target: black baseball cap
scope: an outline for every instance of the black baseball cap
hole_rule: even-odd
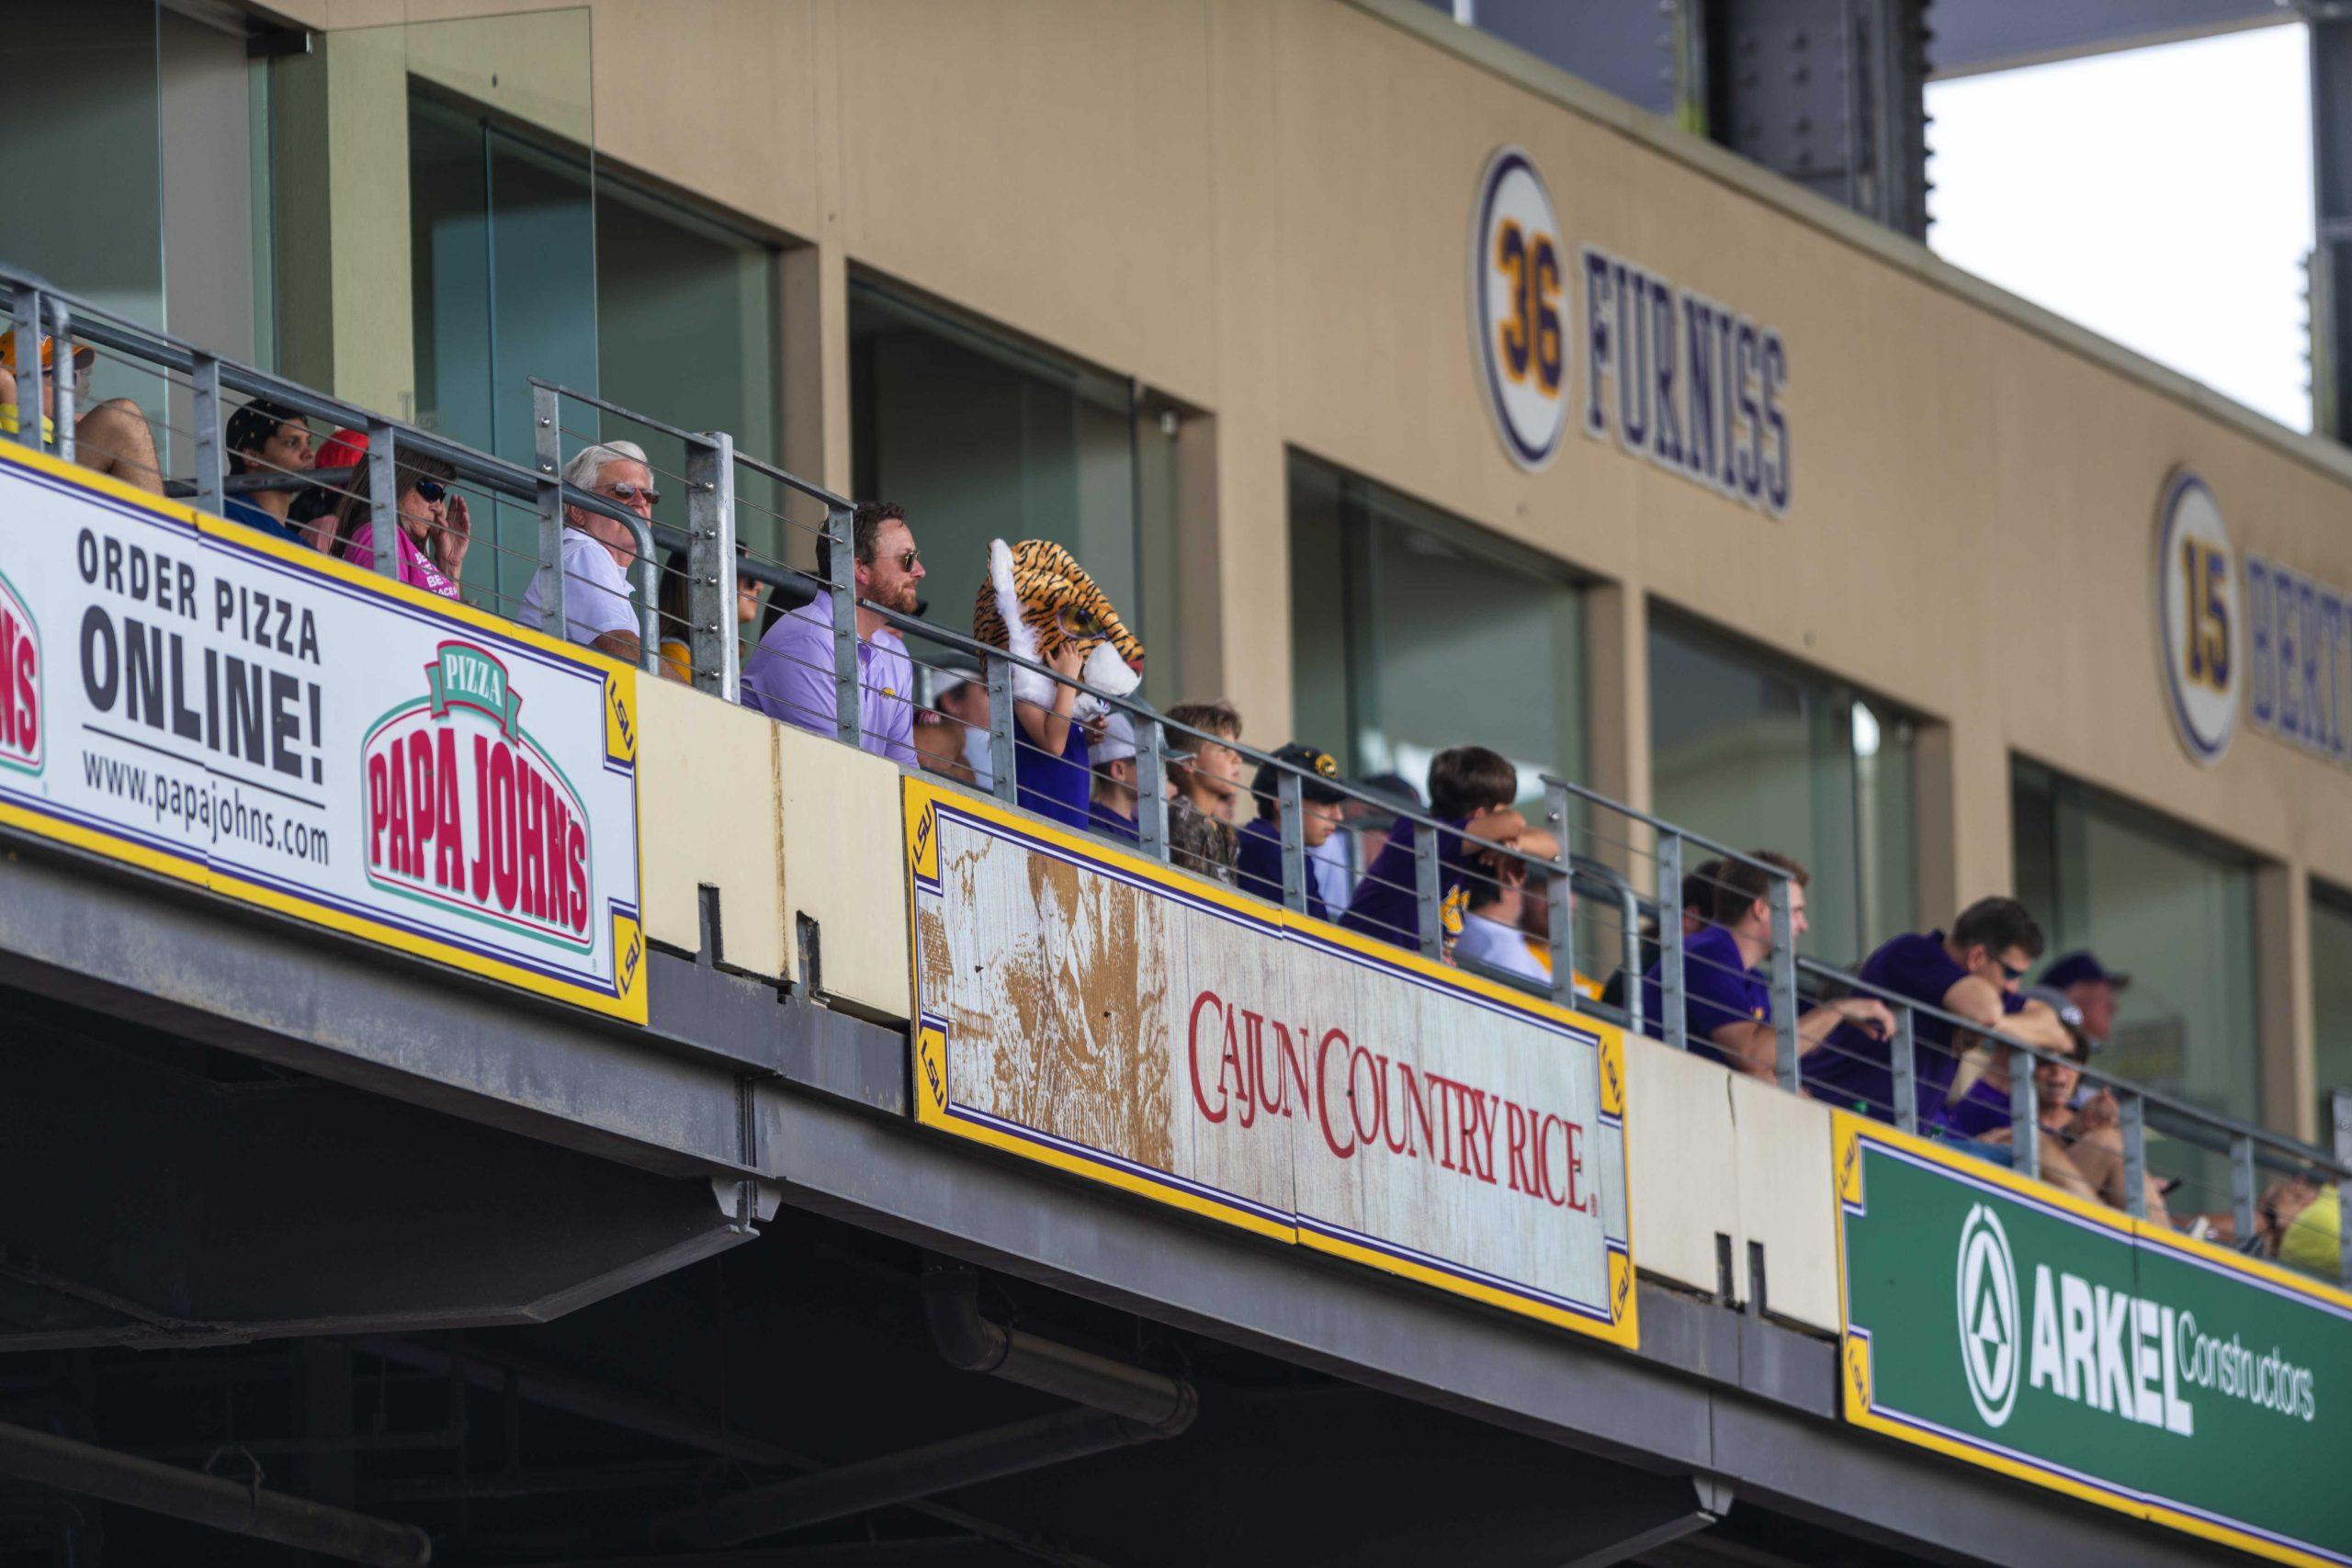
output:
[[[1250,786],[1263,814],[1273,815],[1279,801],[1279,770],[1276,761],[1301,773],[1301,798],[1306,804],[1335,805],[1344,802],[1349,796],[1329,781],[1338,778],[1337,763],[1330,754],[1303,742],[1290,742],[1272,753],[1274,761],[1260,765]]]
[[[2062,989],[2081,982],[2104,982],[2120,991],[2131,984],[2131,976],[2108,970],[2089,950],[2075,950],[2054,959],[2039,980],[2041,986]]]

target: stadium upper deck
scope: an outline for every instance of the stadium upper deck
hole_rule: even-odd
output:
[[[921,496],[910,509],[926,550],[944,534],[947,564],[936,567],[949,607],[979,573],[958,507],[1001,533],[989,491],[956,491],[946,459],[901,468],[910,439],[939,429],[937,404],[921,396],[925,377],[982,398],[1009,385],[1032,415],[1041,408],[1069,445],[1019,475],[1021,534],[1068,537],[1125,604],[1141,604],[1146,635],[1170,662],[1150,661],[1147,693],[1161,700],[1227,691],[1251,716],[1249,737],[1340,730],[1354,773],[1407,769],[1448,740],[1493,736],[1515,760],[1600,781],[1599,798],[1555,786],[1545,804],[1570,851],[1588,851],[1576,925],[1554,926],[1554,991],[1564,992],[1576,957],[1623,958],[1630,943],[1613,916],[1595,920],[1619,892],[1670,887],[1676,854],[1701,847],[1663,824],[1678,819],[1735,844],[1792,841],[1781,835],[1802,823],[1805,857],[1841,867],[1815,889],[1816,906],[1842,901],[1842,959],[1881,936],[1928,925],[1968,897],[2014,883],[2063,931],[2167,959],[2166,971],[2193,994],[2139,1039],[2119,1041],[2126,1077],[2228,1104],[2258,1081],[2267,1098],[2237,1106],[2286,1128],[2309,1127],[2322,998],[2307,987],[2326,901],[2312,874],[2343,875],[2332,835],[2340,830],[2321,806],[2341,784],[2332,705],[2343,644],[2324,583],[2352,575],[2332,565],[2325,534],[2309,516],[2324,511],[2345,479],[2333,452],[2217,410],[2113,353],[1946,276],[1921,255],[1888,243],[1635,123],[1603,124],[1413,38],[1408,19],[1335,6],[1210,12],[1207,39],[1149,39],[1156,47],[1132,85],[1193,58],[1238,118],[1261,109],[1277,173],[1301,182],[1296,198],[1270,199],[1245,234],[1214,221],[1220,282],[1167,276],[1174,301],[1166,313],[1208,326],[1212,347],[1177,343],[1155,318],[1114,325],[1089,317],[1086,304],[1118,302],[1149,319],[1131,284],[1108,284],[1057,260],[1064,298],[1012,274],[1004,249],[1029,243],[971,226],[972,181],[947,182],[940,141],[876,146],[867,137],[923,137],[931,110],[910,130],[878,131],[881,116],[818,117],[841,164],[862,169],[853,201],[832,193],[856,217],[817,219],[805,230],[775,221],[786,208],[742,190],[734,217],[775,224],[809,243],[746,264],[741,251],[728,259],[741,276],[765,280],[783,367],[782,412],[766,405],[786,456],[814,450],[832,491]],[[853,833],[828,851],[808,841],[820,776],[830,790],[865,776],[811,758],[785,731],[763,742],[641,682],[645,746],[662,740],[664,759],[651,766],[727,773],[700,760],[771,750],[768,806],[751,800],[746,820],[779,817],[803,838],[760,868],[683,829],[675,778],[657,792],[649,781],[641,847],[645,935],[678,949],[698,945],[692,868],[720,891],[715,906],[735,914],[760,906],[763,874],[775,919],[730,924],[729,953],[754,973],[791,976],[815,989],[817,953],[788,913],[824,907],[824,989],[852,1008],[913,1024],[919,1082],[931,1060],[888,956],[904,951],[895,840],[888,875],[873,875],[875,846]],[[464,435],[463,411],[447,395],[453,339],[435,314],[453,274],[434,258],[447,230],[420,224],[427,186],[420,171],[409,180],[413,303],[406,331],[419,339],[408,391],[422,405],[429,383],[443,400],[434,409],[446,446],[437,455],[434,433],[379,425],[378,496],[401,488],[390,469],[393,446],[448,458],[457,488],[475,494],[478,546],[462,575],[486,607],[511,611],[546,553],[550,502],[568,499],[634,529],[610,496],[556,496],[535,461],[549,426],[526,423],[522,446],[509,448],[503,389],[494,383],[477,446],[523,460],[510,469],[451,435]],[[409,98],[404,106],[408,147],[450,130],[448,116],[469,111],[494,192],[483,209],[492,229],[515,214],[497,203],[497,173],[530,166],[571,121],[542,106],[519,114],[497,79],[518,80],[492,58],[546,67],[548,38],[529,23],[413,23],[391,33],[328,28],[318,39],[322,58],[288,63],[288,114],[323,86],[336,112],[356,111],[355,78],[380,91],[387,53]],[[674,459],[653,445],[658,488],[672,490],[662,535],[689,549],[685,615],[698,628],[729,625],[733,558],[714,521],[678,493],[712,481],[708,446],[668,428],[574,399],[574,417],[552,416],[566,456],[582,435],[650,435],[676,442]],[[933,27],[900,31],[888,15],[811,13],[812,70],[850,83],[858,62],[887,58],[892,71],[934,89],[933,104],[964,77]],[[1657,1249],[1632,1254],[1654,1275],[1705,1289],[1717,1280],[1711,1208],[1676,1213],[1699,1174],[1631,1161],[1620,1198],[1657,1216],[1643,1220]],[[375,322],[347,298],[368,299],[363,257],[330,243],[337,294],[325,329],[337,400],[298,409],[364,426],[368,409],[412,405],[351,389],[390,371],[357,352]],[[1327,60],[1406,100],[1443,107],[1410,118],[1424,131],[1410,146],[1392,128],[1306,114],[1276,79],[1283,61]],[[838,533],[846,509],[822,491],[815,512],[797,513],[771,468],[722,463],[743,501],[731,524],[761,557],[805,560],[820,512]],[[1443,205],[1428,144],[1514,141],[1545,206],[1522,211],[1527,186],[1510,186],[1489,144],[1450,196],[1450,315],[1424,306],[1439,271],[1434,245],[1410,220]],[[1781,1312],[1835,1333],[1899,1303],[1853,1310],[1826,1273],[1827,1225],[1802,1224]],[[2165,1427],[2179,1390],[2150,1382],[2156,1404],[2087,1392],[2066,1370],[2073,1354],[2054,1275],[2047,1297],[2030,1283],[2009,1303],[2018,1326],[2047,1311],[2069,1398],[2108,1416]],[[1225,118],[1207,127],[1196,159],[1216,192],[1203,208],[1187,208],[1182,181],[1161,193],[1189,219],[1238,200],[1231,186],[1272,197],[1268,174],[1233,144],[1242,137]],[[2221,1124],[2220,1159],[2177,1171],[2201,1184],[2210,1201],[2188,1205],[2247,1219],[2256,1199],[2252,1135]],[[658,134],[628,124],[641,104],[608,109],[613,95],[591,92],[598,158],[615,158],[677,193]],[[153,399],[165,469],[209,497],[208,422],[175,400],[193,387]],[[1627,1064],[1637,1102],[1678,1106],[1686,1126],[1703,1121],[1707,1078],[1645,1050]],[[594,31],[596,73],[619,59],[660,81],[675,40],[636,39],[602,9],[558,24]],[[914,181],[960,243],[952,257],[907,229],[893,210],[864,208],[879,184]],[[2109,899],[2104,874],[2141,858],[2173,872],[2154,912]],[[1572,1179],[1507,1156],[1490,1173],[1559,1207],[1584,1201]],[[1410,1141],[1402,1079],[1378,1090],[1385,1106],[1353,1127],[1356,1143]],[[334,182],[331,236],[368,228],[376,186]],[[1228,1066],[1262,1091],[1286,1063],[1253,1030]],[[1527,1148],[1539,1162],[1552,1115],[1540,1100],[1551,1085],[1512,1090],[1511,1115],[1538,1119]],[[481,665],[442,668],[435,689],[500,704]],[[1719,701],[1724,671],[1781,693],[1725,719]],[[1800,964],[1785,941],[1773,991],[1778,1020],[1794,1025]],[[1103,364],[1131,379],[1112,439],[1102,436]],[[1318,655],[1364,673],[1330,706],[1317,685]],[[1141,47],[1122,23],[1057,46],[1071,52]],[[1840,1124],[1841,1170],[1888,1156],[1870,1150],[1867,1128]],[[84,334],[107,344],[106,374],[129,375],[122,329],[85,322]],[[2188,1305],[2153,1290],[2134,1301],[2151,1309],[2147,1334],[2185,1336],[2186,1328],[2154,1326]],[[1433,682],[1415,663],[1452,637],[1470,644],[1467,663],[1439,664]],[[1287,846],[1283,879],[1294,908],[1306,895],[1303,843]],[[1785,704],[1804,716],[1802,766],[1783,756],[1791,733],[1771,716]],[[599,328],[625,340],[625,299],[593,301]],[[695,668],[719,676],[724,637],[695,639]],[[1045,41],[1013,35],[952,40],[997,59],[990,51]],[[1780,816],[1740,816],[1738,797],[1796,798]],[[328,140],[329,165],[338,154],[382,159],[376,142]],[[1429,881],[1413,887],[1424,939],[1437,931]],[[1263,519],[1288,512],[1290,547],[1269,550]],[[2130,607],[2091,595],[2083,584],[2123,578]],[[1542,693],[1553,711],[1541,730],[1511,719]],[[1509,254],[1494,242],[1516,218],[1525,261],[1497,261]],[[1023,820],[966,808],[960,832]],[[1999,1376],[1993,1361],[1968,1386],[1997,1405]],[[1133,539],[1125,566],[1096,567],[1098,549],[1116,558],[1123,526]],[[2259,821],[2246,795],[2301,807]],[[1414,618],[1417,589],[1440,605],[1434,629]],[[1193,1091],[1224,1084],[1194,1051]],[[1000,145],[1041,148],[1052,136],[1011,130]],[[607,933],[609,980],[626,946],[628,926]],[[998,725],[998,774],[1022,741]],[[1127,447],[1126,468],[1089,477],[1108,451]],[[1568,1121],[1602,1125],[1606,1091]],[[684,342],[692,317],[664,314],[660,328]],[[2056,522],[2026,499],[2046,493],[2066,503]],[[1557,294],[1532,239],[1550,238]],[[2217,498],[2215,510],[2183,513],[2183,494]],[[1416,674],[1449,705],[1442,729]],[[2198,920],[2183,925],[2171,906],[2201,897]],[[1842,1234],[1847,1247],[1885,1246],[1857,1226]],[[1708,238],[1747,227],[1753,244],[1722,245]],[[1656,808],[1649,819],[1611,805],[1611,795]],[[2202,479],[2201,492],[2170,482],[2185,466]],[[2013,1104],[2031,1105],[2027,1075],[2016,1075]],[[1328,563],[1335,591],[1318,593],[1312,571]],[[1680,716],[1713,713],[1717,722],[1678,731]],[[621,254],[595,218],[599,255]],[[2012,1398],[2026,1341],[2011,1341]],[[639,592],[648,615],[659,597],[650,573]],[[1776,884],[1774,916],[1785,925],[1789,893]],[[1170,444],[1157,461],[1143,448],[1154,432]],[[316,156],[318,149],[279,144],[275,156]],[[1514,581],[1541,585],[1533,598],[1512,597]],[[1373,219],[1368,193],[1394,180]],[[2027,840],[2042,832],[2052,840],[2039,861]],[[1826,1117],[1818,1172],[1831,1170]],[[773,559],[753,573],[791,581]],[[1837,1190],[1862,1219],[1860,1190]],[[1570,1168],[1577,1146],[1562,1133],[1561,1157]],[[909,816],[945,833],[946,816]],[[320,65],[327,74],[307,84],[294,73]],[[629,921],[639,912],[624,898],[612,913]],[[1477,1080],[1446,1063],[1457,1088]],[[608,381],[618,402],[647,406]],[[1358,1234],[1403,1245],[1375,1225]],[[1040,517],[1068,525],[1066,535],[1035,525]],[[1038,162],[1007,180],[1035,181]],[[1549,639],[1529,642],[1531,622]],[[2149,483],[2132,489],[2141,467]]]

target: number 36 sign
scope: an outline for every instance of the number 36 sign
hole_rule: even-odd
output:
[[[1561,314],[1564,240],[1547,189],[1525,152],[1507,146],[1492,154],[1480,182],[1472,231],[1472,316],[1482,389],[1506,448],[1518,466],[1532,471],[1544,467],[1555,453],[1566,422],[1565,331]]]

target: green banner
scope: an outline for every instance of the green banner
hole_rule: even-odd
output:
[[[2277,1268],[2203,1245],[1842,1112],[1836,1133],[1846,1417],[1854,1424],[2286,1562],[2352,1564],[2352,1490],[2337,1472],[2352,1444],[2352,1296]]]

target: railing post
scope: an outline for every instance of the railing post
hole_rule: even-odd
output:
[[[215,516],[225,515],[226,456],[222,420],[220,367],[218,357],[199,352],[194,355],[191,373],[192,408],[196,453],[197,503],[199,509]]]
[[[1787,875],[1774,874],[1768,890],[1774,948],[1770,961],[1770,991],[1773,1005],[1776,1033],[1775,1077],[1780,1087],[1793,1093],[1801,1088],[1800,1043],[1796,1027],[1799,1014],[1791,888]]]
[[[72,318],[70,309],[62,299],[49,300],[52,336],[63,369],[53,377],[54,430],[53,450],[62,460],[73,463],[76,458],[76,375],[74,367],[71,337]]]
[[[1014,700],[1012,681],[1013,668],[1008,658],[990,658],[987,665],[987,679],[989,696],[989,747],[992,794],[1001,801],[1017,804]]]
[[[1638,899],[1631,887],[1620,879],[1616,887],[1619,902],[1621,931],[1621,962],[1627,969],[1627,984],[1624,988],[1624,1006],[1629,1032],[1638,1035],[1645,1031],[1645,988],[1638,973],[1641,951]]]
[[[837,737],[844,743],[854,747],[862,744],[854,568],[854,513],[845,508],[830,508],[826,525],[831,605],[833,634]],[[1009,776],[1001,773],[995,782],[1000,797],[1009,799]],[[990,661],[993,704],[998,661]],[[1009,767],[1009,755],[991,763],[1000,770]],[[1006,720],[1011,720],[1010,697],[1005,698]],[[1009,692],[1010,666],[1004,667]]]
[[[2232,1198],[2237,1241],[2243,1246],[2256,1232],[2256,1170],[2254,1140],[2246,1134],[2235,1134],[2231,1137],[2230,1153]]]
[[[2123,1155],[2124,1207],[2133,1218],[2147,1218],[2146,1178],[2145,1105],[2143,1096],[2126,1092],[2119,1106]]]
[[[1138,848],[1144,857],[1165,863],[1169,859],[1165,737],[1163,723],[1157,715],[1135,712],[1130,715],[1136,731]]]
[[[1430,822],[1413,821],[1417,919],[1419,952],[1426,957],[1438,958],[1443,956],[1442,897],[1439,842],[1440,829]]]
[[[642,583],[636,611],[639,624],[640,656],[639,667],[649,673],[658,675],[662,668],[660,654],[661,626],[658,604],[661,566],[650,521],[632,516],[629,524],[635,546],[635,559]]]
[[[2330,1093],[2335,1161],[2339,1166],[2352,1166],[2352,1089],[2337,1089]],[[2352,1286],[2352,1224],[2339,1217],[2339,1281]],[[2340,1217],[2344,1208],[2352,1207],[2352,1181],[2338,1177],[2336,1182]]]
[[[687,609],[690,625],[688,637],[694,685],[730,702],[740,701],[741,636],[735,612],[738,594],[734,452],[731,434],[712,431],[688,443],[685,468],[689,537]]]
[[[2006,1054],[2008,1067],[2012,1157],[2013,1167],[2021,1176],[2037,1179],[2041,1175],[2039,1103],[2032,1076],[2037,1058],[2020,1048],[1996,1046]]]
[[[1574,1008],[1578,1000],[1575,986],[1574,872],[1568,828],[1569,796],[1562,782],[1545,779],[1546,821],[1560,845],[1545,889],[1552,999],[1560,1006]]]
[[[397,456],[395,429],[390,422],[379,418],[368,421],[369,518],[375,572],[397,580],[400,568],[400,510],[397,491]]]
[[[1306,909],[1306,862],[1304,837],[1302,781],[1300,775],[1285,766],[1278,769],[1278,812],[1280,830],[1283,904],[1287,909],[1303,914]]]
[[[1918,1131],[1917,1080],[1916,1021],[1911,1003],[1897,999],[1893,1008],[1894,1026],[1891,1048],[1895,1123],[1902,1132],[1916,1134]]]
[[[1660,1039],[1677,1050],[1687,1049],[1684,944],[1681,924],[1682,841],[1679,833],[1661,831],[1657,846],[1657,916],[1661,995]],[[1641,984],[1638,947],[1630,963],[1629,990]]]
[[[553,388],[533,383],[535,463],[537,476],[537,501],[538,518],[537,566],[547,572],[549,589],[542,593],[541,630],[559,641],[570,641],[568,621],[568,584],[562,568],[562,542],[566,510],[561,492],[561,460],[559,395]]]
[[[42,389],[45,377],[40,357],[40,344],[45,322],[42,294],[37,287],[21,284],[15,292],[14,313],[15,358],[17,367],[17,440],[37,450],[49,451],[51,444],[44,437]]]

